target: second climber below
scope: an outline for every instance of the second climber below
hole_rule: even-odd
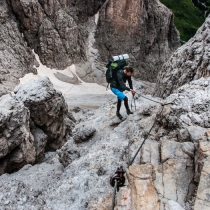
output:
[[[128,104],[128,100],[127,96],[122,92],[126,90],[131,92],[134,96],[136,92],[133,89],[133,87],[131,77],[133,73],[133,68],[129,66],[125,66],[124,69],[119,70],[113,79],[111,85],[110,84],[111,90],[117,97],[118,98],[116,115],[121,119],[123,119],[123,117],[120,113],[121,103],[124,99],[124,103],[126,110],[127,114],[133,114],[133,112],[131,112]],[[126,86],[126,81],[128,81],[129,87]]]

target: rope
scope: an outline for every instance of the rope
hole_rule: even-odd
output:
[[[106,1],[101,7],[98,11],[99,12],[107,5],[110,0],[106,0]]]
[[[144,98],[154,102],[158,103],[162,105],[164,105],[164,104],[160,102],[146,97],[139,93],[136,93],[139,95]]]
[[[117,181],[115,178],[115,183],[114,188],[112,200],[112,206],[111,210],[114,210],[115,198],[117,186]]]
[[[147,135],[144,139],[142,143],[138,149],[134,156],[128,165],[128,167],[132,165],[137,155],[141,149],[143,145],[147,139],[151,132],[156,122],[156,117],[155,120]],[[162,109],[160,114],[162,114],[164,106],[162,106]]]

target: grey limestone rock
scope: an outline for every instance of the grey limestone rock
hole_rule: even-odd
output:
[[[209,104],[210,91],[209,86],[210,88],[210,81],[209,77],[206,78],[201,78],[197,80],[191,82],[179,88],[165,100],[166,102],[173,101],[173,104],[165,106],[159,122],[165,127],[170,128],[179,128],[181,129],[187,126],[195,126],[193,127],[189,127],[191,141],[196,141],[199,137],[199,135],[205,132],[205,128],[209,128],[209,108],[210,102]],[[195,122],[195,118],[199,118],[199,120]],[[197,137],[194,135],[198,135]]]
[[[17,22],[20,30],[16,33],[21,33],[28,46],[38,54],[42,63],[50,67],[62,69],[75,63],[77,73],[84,81],[104,83],[105,81],[104,73],[105,69],[105,64],[111,55],[116,55],[124,53],[128,53],[131,59],[131,63],[136,69],[135,76],[144,80],[155,81],[158,72],[163,63],[167,60],[171,53],[179,47],[179,35],[174,25],[172,12],[157,0],[151,1],[133,0],[126,4],[123,0],[118,1],[94,0],[89,1],[59,0],[50,1],[38,0],[15,0],[7,0],[9,7],[9,15],[15,17],[15,25]],[[28,73],[32,71],[33,65],[32,58],[27,60]]]
[[[75,160],[79,158],[80,158],[81,155],[79,154],[81,153],[79,149],[75,144],[73,141],[73,139],[68,140],[64,145],[63,145],[61,149],[57,150],[56,153],[57,153],[59,157],[59,161],[63,164],[64,167],[66,167],[70,164]]]
[[[141,152],[140,162],[141,164],[150,163],[154,166],[156,167],[157,166],[160,164],[160,159],[159,148],[160,146],[158,142],[157,141],[153,141],[148,139],[143,146]]]
[[[191,142],[187,142],[181,143],[167,140],[163,140],[162,142],[161,140],[161,162],[163,163],[169,159],[192,159],[192,158],[194,155],[194,144]]]
[[[19,84],[19,78],[23,77],[26,73],[36,73],[36,69],[32,66],[35,64],[35,57],[32,52],[31,48],[28,47],[19,29],[18,25],[17,20],[11,12],[11,11],[8,7],[6,0],[2,0],[0,3],[0,62],[0,96],[7,93],[12,91],[17,84]]]
[[[0,184],[2,188],[0,194],[0,201],[1,205],[0,208],[1,210],[6,209],[37,209],[44,206],[49,202],[44,199],[44,193],[49,187],[49,186],[58,181],[63,173],[64,169],[62,165],[58,160],[56,156],[51,158],[51,160],[47,163],[38,164],[34,166],[29,164],[24,166],[21,170],[12,174],[5,174],[1,176]],[[17,198],[17,196],[18,195],[21,197]]]
[[[48,138],[46,134],[40,129],[36,127],[35,126],[32,130],[31,128],[31,132],[34,138],[34,144],[36,152],[36,162],[41,162],[43,160],[44,156],[45,149],[47,142]]]
[[[92,137],[96,131],[96,129],[92,126],[87,125],[83,124],[82,125],[76,126],[73,131],[73,138],[76,143],[80,143],[84,141],[86,141]]]
[[[146,187],[151,186],[156,196],[152,203],[158,202],[157,206],[162,210],[167,210],[171,208],[184,209],[186,204],[194,195],[196,186],[201,179],[201,187],[203,178],[199,179],[203,169],[204,163],[209,154],[210,149],[208,139],[210,135],[208,128],[204,128],[205,131],[202,137],[201,128],[196,131],[197,126],[191,127],[183,123],[180,119],[182,115],[186,115],[190,112],[193,115],[192,107],[196,107],[196,113],[199,115],[205,115],[207,110],[206,106],[197,106],[197,103],[205,100],[208,95],[207,87],[203,88],[199,79],[196,83],[190,84],[183,89],[180,96],[178,92],[167,98],[165,102],[170,101],[175,98],[174,104],[165,106],[166,110],[161,114],[162,106],[143,98],[136,99],[138,109],[132,116],[128,116],[125,120],[114,126],[110,126],[110,122],[114,119],[116,112],[114,101],[108,103],[96,110],[87,113],[83,113],[83,117],[74,130],[73,134],[88,137],[88,141],[83,141],[79,138],[80,144],[76,143],[75,139],[71,138],[56,152],[50,155],[46,154],[44,162],[34,166],[26,166],[16,173],[11,175],[5,174],[0,177],[0,182],[3,183],[0,187],[0,206],[6,207],[19,210],[22,208],[40,208],[44,206],[47,209],[70,209],[75,210],[88,208],[103,210],[111,208],[111,200],[113,191],[108,182],[110,176],[112,175],[121,164],[125,170],[153,124],[155,119],[158,119],[141,151],[136,157],[132,166],[133,170],[138,171],[134,164],[138,164],[144,173],[135,174],[138,179],[138,186],[142,187],[139,192],[143,193],[142,189],[147,189]],[[174,127],[172,119],[170,127],[166,126],[169,113],[177,119],[178,124]],[[98,130],[92,136],[88,136],[91,132],[86,135],[86,127]],[[199,196],[202,200],[206,196],[202,189],[199,192]],[[29,101],[28,92],[22,98],[25,103]],[[49,101],[54,92],[49,86]],[[195,92],[201,92],[198,100],[193,99],[199,95]],[[32,95],[35,106],[37,97]],[[46,77],[43,81],[38,83],[48,83]],[[129,180],[126,179],[126,185],[129,189]],[[23,176],[29,176],[29,180],[24,180]],[[195,134],[191,134],[190,128],[194,130]],[[10,203],[8,198],[9,192],[11,194]],[[45,90],[43,86],[42,92],[45,96]],[[122,106],[122,114],[126,113]],[[38,180],[44,181],[43,186]],[[201,123],[206,120],[201,117]],[[203,200],[201,205],[207,205]],[[146,105],[151,108],[148,111]],[[161,122],[166,119],[165,124]],[[147,198],[151,198],[149,193]],[[149,175],[146,173],[148,168]],[[47,174],[47,178],[43,174]],[[205,176],[201,176],[206,180]],[[208,192],[208,184],[206,189]],[[132,193],[138,192],[134,190]]]
[[[210,55],[209,51],[210,45],[210,16],[208,16],[203,24],[197,32],[194,37],[190,39],[187,43],[180,47],[170,58],[163,66],[157,77],[157,82],[154,94],[160,97],[166,97],[172,93],[179,87],[190,82],[191,81],[196,80],[202,77],[210,77]],[[206,86],[204,82],[202,86]]]
[[[0,174],[20,169],[24,165],[29,163],[32,164],[35,162],[35,158],[36,154],[34,144],[34,139],[30,131],[29,125],[29,121],[30,115],[29,110],[25,107],[23,103],[19,101],[12,97],[13,96],[8,94],[0,97]]]
[[[209,166],[210,161],[210,157],[208,156],[209,157],[205,159],[200,178],[200,180],[196,197],[195,203],[194,210],[200,210],[198,209],[208,210],[210,207],[209,191],[210,187],[210,164]]]
[[[86,60],[85,50],[86,51],[87,32],[88,18],[96,13],[105,0],[77,1],[70,0],[70,1],[57,0],[53,1],[33,0],[26,1],[24,0],[18,0],[16,1],[8,0],[10,6],[14,14],[18,19],[21,29],[28,44],[39,56],[42,63],[50,67],[58,68],[62,69],[74,63],[77,63],[82,60]]]
[[[18,100],[23,102],[25,106],[29,109],[30,113],[31,120],[33,121],[36,126],[43,130],[48,137],[46,148],[49,149],[57,149],[61,147],[65,142],[69,135],[71,135],[71,131],[74,125],[74,124],[68,117],[68,108],[63,96],[61,92],[54,89],[52,84],[48,77],[43,77],[36,81],[32,80],[25,84],[17,86],[14,91],[15,92],[15,96]]]

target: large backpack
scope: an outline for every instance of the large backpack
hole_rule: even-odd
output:
[[[128,61],[127,59],[129,58],[127,54],[125,54],[123,55],[111,57],[113,58],[109,60],[106,66],[107,70],[106,71],[106,80],[108,84],[107,87],[108,87],[111,82],[112,84],[112,81],[116,79],[117,72],[121,69],[122,69],[126,66],[128,65]]]

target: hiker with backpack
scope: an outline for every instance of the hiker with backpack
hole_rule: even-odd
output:
[[[121,103],[123,99],[126,110],[127,114],[132,114],[134,113],[130,111],[128,103],[128,98],[124,95],[123,91],[127,90],[132,92],[133,96],[137,93],[133,90],[133,87],[131,77],[133,73],[133,68],[129,66],[128,65],[129,54],[124,54],[123,55],[119,55],[115,56],[108,60],[108,64],[106,65],[107,69],[105,74],[107,83],[108,83],[107,87],[107,89],[110,83],[111,90],[117,97],[118,98],[116,115],[121,119],[123,119],[123,117],[120,113]],[[126,87],[125,83],[126,83],[127,80],[130,88]]]
[[[118,119],[123,119],[123,117],[120,113],[121,103],[124,99],[124,104],[126,109],[127,115],[132,114],[134,113],[130,111],[128,103],[128,99],[126,95],[122,92],[126,90],[129,91],[131,91],[132,95],[134,96],[136,92],[133,89],[133,87],[131,77],[133,73],[133,68],[129,66],[125,66],[124,68],[118,71],[116,75],[112,80],[111,85],[110,83],[111,90],[117,97],[118,98],[116,115],[120,118]],[[127,80],[128,82],[129,86],[128,88],[125,84]]]

